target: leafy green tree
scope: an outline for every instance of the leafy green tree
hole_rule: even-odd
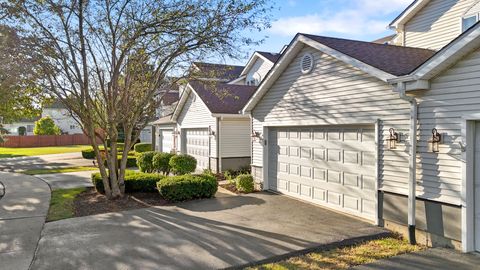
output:
[[[62,133],[60,129],[55,123],[51,117],[47,116],[42,118],[35,122],[34,130],[33,131],[35,135],[61,135],[61,133]]]
[[[14,28],[0,24],[0,114],[3,118],[3,122],[8,123],[13,122],[22,118],[30,118],[40,114],[41,110],[41,105],[48,97],[46,92],[41,89],[37,83],[39,67],[38,66],[40,55],[31,51],[31,40],[20,36]]]
[[[125,188],[124,179],[129,150],[137,139],[140,131],[149,123],[161,101],[159,89],[172,89],[178,80],[193,78],[188,68],[192,62],[213,59],[240,58],[246,56],[243,48],[258,44],[263,40],[253,40],[252,31],[260,31],[270,26],[271,1],[265,0],[118,0],[114,1],[100,0],[95,1],[79,0],[2,0],[0,4],[0,17],[13,26],[26,38],[30,38],[35,42],[30,51],[41,54],[40,63],[45,89],[66,106],[79,123],[86,134],[90,137],[104,185],[106,196],[111,199],[123,197]],[[119,136],[118,126],[123,128],[125,148],[118,166],[116,142]],[[101,140],[105,150],[106,167],[96,138]],[[111,143],[111,147],[107,148],[107,138]]]

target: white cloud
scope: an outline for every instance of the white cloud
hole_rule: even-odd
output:
[[[348,1],[348,4],[343,5],[343,1],[337,1],[339,6],[345,6],[345,8],[332,11],[327,11],[319,13],[309,14],[303,16],[283,17],[272,23],[271,33],[284,36],[291,36],[299,32],[315,34],[336,33],[355,36],[380,34],[386,30],[387,26],[390,21],[384,18],[385,14],[400,13],[412,0],[391,0],[387,1],[381,0],[361,0],[353,1]]]

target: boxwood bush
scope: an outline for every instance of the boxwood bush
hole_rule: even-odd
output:
[[[150,151],[146,152],[145,152],[138,154],[137,160],[137,164],[141,172],[145,172],[150,173],[154,171],[153,162],[153,157],[155,156],[156,152]]]
[[[169,164],[173,173],[177,175],[181,175],[193,172],[195,171],[197,164],[197,163],[196,159],[192,156],[186,154],[182,154],[180,155],[176,155],[170,158]]]
[[[127,162],[126,167],[129,168],[136,167],[137,165],[137,157],[135,156],[129,156],[131,155],[127,156]],[[122,157],[123,156],[119,155],[117,157],[118,166],[120,166],[121,161]],[[107,165],[107,163],[105,159],[104,164],[106,167]]]
[[[254,180],[251,174],[242,174],[238,176],[237,177],[235,180],[236,187],[238,191],[242,192],[249,193],[254,191]]]
[[[91,149],[86,149],[81,151],[82,157],[85,159],[94,159],[95,157],[94,149],[90,148]]]
[[[134,151],[138,153],[149,152],[147,151],[152,151],[152,144],[148,143],[138,143],[134,145]]]
[[[155,173],[145,173],[127,170],[125,173],[125,192],[129,193],[140,192],[157,192],[156,185],[158,181],[162,180],[165,176]],[[105,192],[103,182],[100,174],[101,173],[97,172],[92,174],[92,182],[98,192],[103,194]]]
[[[171,168],[169,164],[170,159],[175,155],[171,153],[161,152],[159,152],[154,155],[152,164],[153,168],[154,171],[161,172],[167,175],[170,173]]]
[[[173,176],[165,177],[157,183],[157,188],[160,194],[165,200],[173,202],[184,201],[193,199],[204,198],[210,198],[214,196],[218,188],[218,184],[216,179],[214,176],[205,174],[198,175],[186,174],[187,175]]]

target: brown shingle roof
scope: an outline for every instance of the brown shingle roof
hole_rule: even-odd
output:
[[[199,70],[199,77],[214,78],[228,81],[229,80],[235,79],[239,77],[244,67],[242,66],[229,65],[217,64],[198,62],[194,62],[194,64]]]
[[[165,93],[161,94],[161,99],[164,105],[170,105],[178,101],[179,99],[179,92],[177,91],[172,91],[172,90]]]
[[[274,63],[280,58],[281,54],[277,53],[265,52],[261,51],[257,51],[257,53],[261,54],[263,56],[268,59],[272,62]]]
[[[238,114],[255,92],[257,87],[253,86],[229,84],[207,82],[193,81],[189,83],[208,108],[213,113]]]
[[[396,76],[402,76],[410,73],[435,54],[435,51],[426,49],[381,44],[337,38],[328,37],[305,34],[301,34],[324,45],[369,65]]]

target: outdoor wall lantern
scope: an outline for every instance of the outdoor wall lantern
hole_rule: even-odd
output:
[[[400,134],[396,132],[394,128],[390,128],[389,130],[388,147],[390,149],[396,149],[396,145],[399,141],[400,143]]]
[[[261,141],[263,140],[261,132],[256,131],[252,130],[252,132],[251,136],[254,141]]]
[[[438,153],[439,151],[439,144],[440,144],[442,139],[442,135],[439,133],[438,132],[436,128],[433,128],[432,131],[432,138],[429,142],[431,143],[431,151],[434,153]]]
[[[210,125],[208,131],[210,136],[215,136],[215,131],[213,130],[212,129]]]

